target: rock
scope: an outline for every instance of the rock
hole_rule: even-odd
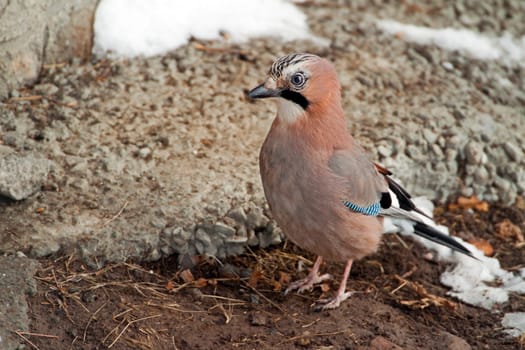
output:
[[[389,147],[383,144],[379,144],[377,148],[377,151],[380,156],[384,158],[388,157],[392,155],[392,151],[391,147]]]
[[[37,292],[37,287],[36,282],[33,277],[39,265],[37,262],[26,257],[12,256],[0,256],[0,266],[2,266],[0,273],[0,311],[0,345],[0,349],[13,350],[23,348],[19,344],[20,339],[13,332],[14,330],[25,331],[29,331],[28,306],[26,300],[26,294],[33,295]]]
[[[0,145],[0,159],[1,159],[11,154],[15,153],[15,152],[11,147],[5,146],[1,144]]]
[[[85,192],[89,191],[89,184],[87,180],[83,178],[73,180],[70,184],[70,186],[80,191],[85,193]]]
[[[258,234],[259,244],[261,248],[265,248],[270,246],[272,245],[276,245],[282,242],[283,233],[281,229],[280,228],[275,226],[275,223],[271,223],[265,231],[261,232]]]
[[[506,153],[511,160],[516,162],[520,162],[523,157],[523,153],[522,153],[521,149],[514,144],[508,141],[503,144],[503,147]]]
[[[213,227],[213,231],[216,235],[217,234],[223,238],[230,238],[234,236],[236,232],[235,228],[229,226],[225,224],[218,222]]]
[[[434,144],[436,141],[438,137],[438,134],[429,129],[423,129],[423,136],[428,143],[430,144]]]
[[[411,158],[415,160],[417,160],[422,159],[423,155],[420,148],[412,144],[407,146],[406,151],[407,155]]]
[[[443,330],[439,336],[442,339],[443,349],[452,350],[471,350],[471,346],[463,339],[459,337],[444,331]]]
[[[431,149],[433,154],[435,155],[438,160],[440,160],[444,158],[444,155],[442,150],[438,144],[434,143],[433,142],[430,146]]]
[[[202,228],[198,228],[195,233],[195,249],[196,247],[198,253],[201,254],[207,254],[213,256],[215,256],[217,252],[217,247],[213,244],[211,239],[207,232]]]
[[[477,185],[485,185],[488,183],[489,179],[489,174],[486,168],[484,167],[480,167],[476,169],[474,173],[474,180]]]
[[[462,120],[466,118],[466,117],[465,113],[461,110],[456,108],[456,109],[453,110],[452,115],[458,120]]]
[[[511,184],[510,182],[505,179],[501,177],[496,177],[494,183],[497,188],[504,192],[508,192],[510,190]]]
[[[26,198],[39,190],[46,179],[50,168],[50,161],[32,153],[25,155],[16,154],[12,153],[0,159],[0,195],[2,195],[17,200],[21,200]]]
[[[465,137],[462,135],[451,135],[446,141],[446,147],[451,150],[455,150],[460,148],[464,145],[466,141],[466,137]]]
[[[249,213],[247,215],[246,224],[248,228],[248,229],[252,229],[264,227],[268,224],[269,220],[264,214],[262,209],[261,208],[254,205],[251,205]]]
[[[245,245],[243,244],[231,244],[226,243],[218,248],[217,257],[222,259],[227,257],[229,256],[233,256],[242,254],[246,251],[245,249]]]
[[[510,183],[510,185],[509,190],[502,193],[501,190],[499,194],[499,195],[502,202],[507,205],[512,205],[515,201],[517,194],[517,188],[515,184],[514,183]]]
[[[33,258],[40,258],[48,256],[55,253],[59,251],[60,247],[60,244],[54,240],[50,239],[46,239],[45,241],[38,242],[34,242],[32,248],[31,246],[30,255]]]
[[[161,240],[168,246],[174,249],[177,253],[182,254],[187,252],[188,248],[188,243],[192,238],[193,233],[189,230],[187,230],[181,227],[175,228],[166,228],[162,230],[161,236]]]
[[[381,336],[376,336],[370,343],[368,350],[403,350],[403,348],[393,343],[385,338]]]
[[[434,47],[426,45],[419,45],[415,46],[415,51],[420,55],[426,59],[430,64],[435,64],[438,60],[437,53],[438,55],[438,51],[439,50]]]
[[[451,63],[447,61],[443,61],[445,62],[441,62],[443,63],[441,64],[444,69],[448,71],[453,71],[454,69],[454,65]]]
[[[239,207],[231,210],[227,213],[227,217],[231,218],[239,225],[243,225],[246,223],[247,217],[245,212],[243,208]]]
[[[45,62],[49,64],[58,63],[70,60],[72,58],[79,58],[85,61],[89,59],[93,42],[93,24],[96,7],[100,0],[53,0],[50,6],[48,6],[46,19],[47,19],[48,40],[46,44],[45,57]]]
[[[251,269],[231,264],[227,262],[219,266],[219,275],[220,277],[229,278],[240,278],[238,277],[245,278],[250,277],[253,271]]]
[[[253,230],[249,230],[247,233],[248,241],[247,239],[247,244],[250,246],[258,246],[259,244],[259,239]]]
[[[447,161],[455,161],[458,153],[455,149],[447,149],[445,153],[445,157]]]
[[[43,60],[42,54],[44,50],[46,37],[46,12],[52,0],[15,0],[0,2],[0,62],[4,62],[0,65],[0,101],[8,96],[8,92],[16,89],[20,86],[33,83],[38,77]]]
[[[516,177],[516,184],[517,188],[520,193],[524,193],[525,191],[525,169],[521,169],[517,172]]]
[[[458,163],[456,161],[452,160],[447,162],[446,165],[448,172],[452,173],[453,174],[457,173],[458,167]]]
[[[260,312],[253,312],[251,315],[250,320],[250,324],[253,326],[265,326],[268,322],[268,317]]]
[[[53,84],[49,83],[44,83],[46,84],[39,84],[34,86],[34,91],[39,94],[46,96],[48,96],[56,94],[59,90],[57,86]]]
[[[150,221],[152,227],[156,228],[154,229],[159,229],[161,230],[165,228],[167,224],[167,221],[165,217],[161,215],[155,215],[157,216],[153,216]]]
[[[148,157],[152,153],[151,149],[147,147],[142,147],[138,152],[138,157],[144,159]]]
[[[460,190],[460,194],[465,197],[471,197],[474,193],[473,188],[471,187],[462,187]]]
[[[465,146],[464,150],[466,159],[469,164],[480,164],[486,156],[483,150],[483,146],[479,143],[472,141],[471,141]]]
[[[60,63],[69,60],[74,57],[79,57],[86,60],[90,57],[93,38],[93,19],[98,0],[16,0],[0,2],[0,62],[10,62],[0,65],[0,100],[7,98],[10,91],[15,92],[19,87],[33,83],[38,77],[43,63]],[[11,96],[15,97],[15,93]]]

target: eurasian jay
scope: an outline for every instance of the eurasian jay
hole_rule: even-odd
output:
[[[264,192],[274,219],[289,239],[299,246],[318,255],[308,277],[290,284],[285,293],[295,290],[302,293],[331,276],[318,274],[323,259],[346,262],[341,282],[334,298],[320,301],[320,309],[331,309],[337,307],[353,293],[346,291],[346,285],[353,261],[376,251],[384,229],[385,222],[389,217],[394,222],[410,223],[416,234],[467,255],[472,256],[466,248],[454,239],[425,224],[423,217],[429,217],[416,207],[407,192],[391,178],[388,170],[370,161],[365,151],[349,133],[341,103],[340,85],[333,65],[328,61],[315,55],[304,53],[295,53],[277,59],[271,66],[266,81],[249,92],[248,96],[253,99],[274,97],[277,102],[277,115],[260,150],[260,170]]]

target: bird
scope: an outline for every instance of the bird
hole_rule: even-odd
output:
[[[440,232],[427,223],[431,218],[415,205],[409,193],[393,179],[390,171],[371,160],[364,149],[350,134],[341,101],[341,88],[334,65],[328,60],[309,53],[294,53],[279,58],[272,64],[264,82],[248,92],[249,99],[275,99],[277,106],[277,113],[262,145],[259,156],[260,175],[265,196],[273,217],[288,239],[304,249],[318,255],[307,277],[291,283],[286,290],[285,294],[295,290],[300,293],[312,290],[315,285],[331,278],[330,274],[320,274],[319,270],[324,260],[346,263],[339,287],[332,298],[319,299],[316,309],[325,310],[337,308],[354,293],[346,290],[347,281],[354,261],[358,260],[376,251],[388,221],[399,227],[409,225],[415,234],[450,248],[454,251],[473,257],[472,253],[458,241]]]

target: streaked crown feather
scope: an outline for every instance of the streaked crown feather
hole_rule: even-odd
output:
[[[279,58],[273,63],[268,73],[271,77],[276,78],[280,77],[285,69],[290,66],[317,58],[318,56],[312,54],[304,53],[294,53]]]

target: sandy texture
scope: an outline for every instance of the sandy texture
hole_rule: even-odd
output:
[[[516,35],[523,34],[525,26],[512,1],[500,6],[485,6],[492,17],[505,19],[507,27],[488,27],[475,10],[459,9],[451,5],[417,6],[371,5],[364,2],[347,5],[328,2],[303,5],[315,34],[331,39],[331,47],[319,47],[307,42],[281,43],[264,38],[237,47],[224,43],[191,43],[163,57],[125,61],[99,61],[88,64],[55,65],[47,68],[37,84],[1,106],[0,128],[3,144],[22,156],[31,151],[49,159],[52,165],[42,192],[21,202],[1,204],[0,218],[6,227],[0,241],[0,252],[21,250],[37,258],[62,250],[66,252],[76,251],[94,266],[107,261],[119,261],[132,257],[151,260],[173,253],[206,254],[220,257],[241,252],[244,246],[280,242],[280,233],[265,212],[257,165],[258,150],[275,111],[271,104],[249,102],[244,93],[263,79],[272,60],[291,51],[310,51],[334,60],[343,86],[344,104],[351,132],[369,149],[372,158],[390,168],[412,193],[441,201],[458,193],[511,203],[525,189],[524,128],[524,68],[508,67],[495,62],[473,61],[455,53],[409,44],[377,30],[375,18],[391,18],[436,26],[456,26],[467,13],[472,20],[464,26],[496,34],[505,29]]]

